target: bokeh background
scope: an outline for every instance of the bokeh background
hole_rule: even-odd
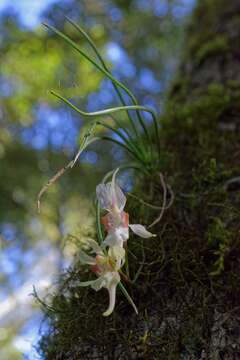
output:
[[[36,212],[36,197],[43,184],[72,157],[77,148],[80,130],[84,128],[87,121],[61,103],[48,92],[53,89],[72,100],[83,109],[93,111],[118,104],[110,83],[103,76],[62,41],[43,27],[40,22],[45,21],[65,31],[86,50],[90,52],[85,41],[65,20],[65,14],[80,24],[92,36],[111,68],[115,76],[129,86],[141,103],[153,107],[159,115],[163,108],[165,95],[177,68],[178,62],[184,50],[184,30],[194,5],[195,0],[0,0],[0,230],[0,360],[39,359],[36,348],[38,340],[47,327],[42,314],[32,295],[34,285],[40,297],[46,298],[57,289],[57,280],[60,273],[70,265],[76,248],[74,240],[68,242],[68,234],[85,236],[92,232],[94,219],[93,200],[95,187],[105,173],[125,160],[122,151],[108,144],[96,144],[82,155],[76,167],[68,173],[44,196],[41,214]]]

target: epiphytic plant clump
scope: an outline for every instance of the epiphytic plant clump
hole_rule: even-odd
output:
[[[94,142],[101,140],[110,141],[125,149],[135,162],[120,166],[121,169],[130,168],[138,170],[147,175],[158,174],[160,178],[160,183],[163,189],[163,203],[161,207],[152,205],[137,197],[139,201],[145,205],[160,211],[160,215],[153,222],[150,227],[159,222],[165,209],[172,205],[173,194],[169,186],[165,184],[163,176],[159,171],[160,153],[159,130],[156,115],[153,110],[138,104],[137,100],[129,89],[112,75],[93,41],[84,30],[71,20],[67,18],[70,23],[83,36],[94,52],[96,59],[92,58],[87,54],[68,36],[51,25],[43,24],[69,44],[74,49],[112,82],[113,87],[122,105],[120,106],[93,112],[86,112],[80,109],[69,100],[54,91],[50,92],[82,116],[89,118],[97,118],[107,116],[111,116],[115,123],[114,128],[102,120],[92,120],[82,138],[83,139],[75,156],[69,163],[55,174],[41,190],[38,196],[38,207],[40,211],[40,200],[45,191],[54,183],[69,169],[75,165],[83,151]],[[129,229],[142,238],[147,238],[155,236],[142,225],[138,224],[129,224],[129,215],[124,210],[126,202],[126,197],[115,181],[118,169],[107,174],[104,181],[96,187],[97,225],[98,242],[90,238],[87,243],[88,253],[82,250],[78,251],[81,264],[90,265],[90,269],[96,275],[96,279],[82,282],[77,281],[76,286],[89,286],[97,291],[103,288],[107,289],[109,294],[109,306],[103,315],[107,316],[111,314],[115,306],[116,290],[118,285],[137,313],[137,309],[121,280],[132,282],[128,276],[127,245],[129,237]],[[143,117],[144,111],[152,116],[154,132],[150,134]],[[95,136],[94,131],[98,125],[112,132],[113,136]],[[125,111],[128,121],[127,127],[119,122],[112,114]],[[127,94],[132,104],[127,105],[125,99]],[[113,177],[111,182],[106,182],[109,175]],[[107,213],[101,218],[101,209]],[[167,196],[169,192],[170,200],[167,205]],[[133,280],[136,281],[137,275]],[[102,224],[104,228],[103,233]]]

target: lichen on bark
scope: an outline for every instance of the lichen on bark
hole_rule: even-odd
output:
[[[240,277],[240,228],[239,224],[240,184],[239,164],[240,144],[239,136],[240,126],[240,43],[239,0],[201,0],[195,11],[186,36],[186,47],[181,66],[169,92],[164,114],[161,118],[161,170],[175,192],[175,202],[154,230],[158,237],[142,242],[133,238],[128,246],[136,256],[131,258],[131,270],[134,275],[141,264],[141,272],[137,282],[127,287],[138,305],[139,315],[135,315],[120,293],[115,312],[111,318],[105,319],[101,315],[106,299],[104,294],[69,286],[69,279],[79,279],[79,263],[65,274],[58,292],[53,298],[52,307],[45,308],[50,327],[49,333],[42,337],[39,348],[45,359],[213,359],[240,359],[239,321]],[[128,209],[139,222],[147,223],[154,213],[132,198]],[[162,201],[159,180],[156,174],[150,179],[144,179],[135,190],[147,194],[146,184],[152,183],[154,194],[152,198],[157,205]],[[142,246],[145,251],[144,259],[142,253]]]

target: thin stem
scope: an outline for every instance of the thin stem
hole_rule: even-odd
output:
[[[153,119],[155,131],[157,144],[158,149],[159,153],[160,156],[160,150],[161,152],[160,146],[160,142],[159,129],[157,119],[156,114],[153,110],[151,113]]]
[[[128,292],[122,283],[120,282],[118,285],[122,292],[125,296],[134,309],[135,313],[138,314],[138,311],[136,306]]]
[[[96,224],[98,237],[100,241],[100,245],[103,242],[104,238],[102,230],[101,222],[100,218],[101,220],[101,210],[100,205],[98,199],[96,202]]]

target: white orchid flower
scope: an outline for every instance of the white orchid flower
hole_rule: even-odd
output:
[[[105,316],[109,316],[113,311],[115,306],[116,296],[116,288],[121,279],[120,278],[119,271],[123,265],[125,260],[125,250],[118,246],[114,246],[108,249],[107,255],[104,253],[102,248],[95,241],[90,239],[88,242],[90,247],[96,255],[95,257],[91,256],[80,250],[79,256],[82,264],[86,264],[91,265],[91,270],[99,277],[95,280],[83,282],[78,283],[79,286],[91,286],[96,292],[102,288],[106,288],[109,293],[109,306],[107,310],[102,314]]]
[[[108,212],[103,218],[102,216],[102,222],[107,232],[107,236],[105,240],[104,239],[104,244],[108,246],[113,246],[117,245],[122,247],[124,242],[129,238],[129,228],[137,235],[143,238],[149,238],[155,235],[148,231],[143,225],[137,224],[129,224],[129,214],[124,211],[123,210],[126,204],[126,198],[120,187],[116,184],[116,176],[118,169],[114,173],[111,182],[99,184],[96,189],[96,195],[100,205],[100,207]]]

